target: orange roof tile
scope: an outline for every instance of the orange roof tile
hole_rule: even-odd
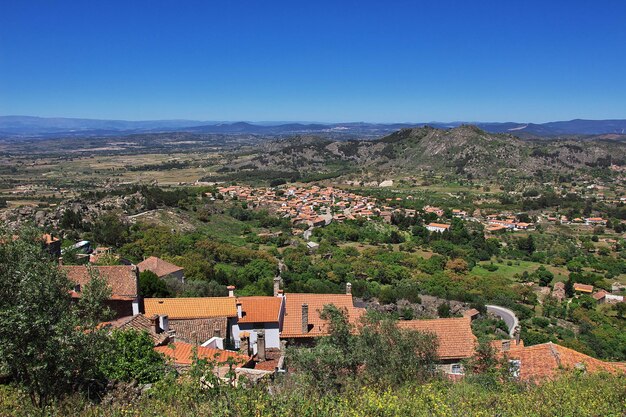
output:
[[[434,223],[430,223],[426,226],[433,227],[448,229],[450,228],[450,225],[446,224]]]
[[[154,273],[159,277],[163,277],[176,272],[183,270],[183,268],[163,260],[157,257],[152,256],[137,264],[140,272],[148,270]]]
[[[109,327],[113,329],[127,330],[144,331],[148,332],[153,341],[155,346],[163,344],[169,340],[169,336],[166,332],[156,333],[155,329],[150,319],[141,313],[136,315],[123,317],[113,321],[105,322],[99,324],[98,328],[105,328]]]
[[[574,283],[573,287],[575,291],[585,292],[588,293],[592,293],[594,288],[592,285],[588,285],[579,283]]]
[[[242,306],[243,317],[237,320],[240,323],[257,323],[278,322],[283,299],[282,297],[260,296],[253,296],[249,297],[241,297],[237,298],[237,302],[241,302]]]
[[[426,320],[421,320],[399,321],[398,325],[400,328],[432,333],[436,335],[438,340],[437,354],[440,359],[455,359],[468,358],[474,355],[477,340],[471,329],[471,322],[468,316],[461,318],[445,318]]]
[[[217,317],[235,317],[237,313],[235,299],[234,297],[200,297],[196,298],[144,298],[145,314],[149,316],[156,314],[159,315],[168,315],[170,319],[210,318]]]
[[[540,382],[540,381],[557,377],[562,372],[579,368],[591,373],[604,371],[610,373],[623,372],[623,370],[618,364],[602,361],[576,351],[554,343],[550,342],[542,344],[512,350],[506,354],[511,359],[516,359],[520,361],[519,367],[520,379],[528,381]]]
[[[66,273],[70,281],[83,287],[91,281],[91,273],[96,274],[105,279],[107,283],[112,289],[111,299],[135,299],[138,295],[138,286],[136,270],[136,266],[88,266],[80,265],[78,266],[70,265],[61,266],[62,271]],[[80,293],[73,292],[73,296],[79,297]]]
[[[354,307],[352,296],[344,294],[319,294],[297,293],[287,293],[285,303],[285,313],[281,337],[286,338],[311,337],[323,336],[328,334],[327,322],[319,316],[325,305],[331,304],[340,309],[345,309],[348,315],[348,319],[351,324],[355,325],[364,313],[366,309]],[[302,304],[308,304],[309,331],[305,333],[302,332]]]
[[[203,359],[214,360],[220,363],[224,362],[232,358],[235,362],[237,367],[243,366],[250,361],[250,358],[237,352],[210,348],[200,346],[196,346],[188,343],[180,342],[176,342],[163,346],[159,346],[154,348],[156,351],[161,353],[172,359],[175,364],[184,365],[191,365],[193,360],[193,350],[194,346],[197,348],[197,354],[198,358]]]
[[[219,337],[227,337],[227,317],[217,317],[213,318],[183,319],[169,319],[169,329],[174,331],[176,340],[190,343],[201,344],[216,336],[216,330],[219,331]]]

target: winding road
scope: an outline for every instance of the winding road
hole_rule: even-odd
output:
[[[515,333],[515,330],[519,323],[518,319],[513,311],[509,309],[500,306],[492,305],[486,305],[487,311],[496,315],[500,317],[506,324],[509,330],[509,336],[513,338]]]

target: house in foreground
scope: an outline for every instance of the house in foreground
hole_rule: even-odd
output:
[[[213,373],[220,378],[226,378],[229,371],[248,366],[252,359],[250,356],[233,351],[205,347],[183,342],[175,342],[162,346],[155,347],[156,351],[165,355],[166,359],[170,360],[179,372],[183,372],[189,368],[192,364],[194,359],[194,354],[200,359],[204,359],[213,364]]]
[[[294,341],[304,342],[320,336],[327,336],[329,332],[328,322],[321,318],[321,313],[325,305],[333,305],[339,309],[345,311],[350,324],[356,325],[365,313],[365,309],[354,306],[353,299],[348,285],[347,294],[321,294],[299,293],[287,293],[284,295],[285,299],[285,311],[283,323],[283,328],[280,337],[283,339],[291,339]]]
[[[584,373],[590,373],[605,372],[614,374],[626,371],[624,364],[618,363],[606,362],[589,356],[566,347],[551,342],[525,347],[523,341],[517,342],[513,340],[500,340],[491,342],[499,355],[508,358],[514,376],[521,381],[537,383],[555,379],[567,372],[576,371]]]
[[[115,314],[116,318],[135,315],[140,313],[142,309],[138,288],[138,269],[135,265],[103,266],[65,265],[60,267],[67,275],[69,280],[75,285],[70,295],[75,299],[81,298],[82,290],[91,280],[93,276],[98,276],[104,279],[111,289],[111,295],[106,304]]]
[[[256,346],[259,333],[264,335],[264,348],[275,349],[280,348],[280,334],[282,327],[285,305],[285,299],[281,296],[249,296],[247,297],[236,297],[237,316],[231,319],[230,324],[230,333],[236,349],[240,347],[241,338],[240,335],[244,332],[254,353],[258,351]]]
[[[472,332],[470,316],[460,318],[444,318],[425,320],[411,320],[398,322],[398,327],[402,329],[410,330],[428,333],[435,335],[437,339],[437,343],[438,369],[447,374],[452,375],[461,375],[464,373],[462,362],[474,356],[477,343],[477,339]]]
[[[224,341],[230,340],[229,327],[229,321],[237,317],[236,299],[232,297],[199,297],[195,298],[148,298],[144,299],[145,313],[148,317],[155,316],[167,316],[169,329],[174,332],[176,340],[197,345],[210,345],[223,348]]]

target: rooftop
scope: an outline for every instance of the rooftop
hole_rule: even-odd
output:
[[[157,257],[152,256],[137,264],[140,272],[148,270],[154,273],[159,277],[163,277],[170,274],[183,270],[183,268],[163,260]]]
[[[366,309],[354,307],[352,296],[344,294],[320,294],[298,293],[286,293],[286,298],[285,313],[281,337],[285,338],[312,337],[324,336],[328,334],[328,323],[319,316],[325,305],[331,304],[340,309],[344,309],[348,315],[348,319],[351,324],[355,325],[364,313]],[[308,315],[309,331],[305,333],[302,332],[302,304],[308,304]]]
[[[70,281],[83,287],[91,281],[92,274],[98,275],[106,280],[107,284],[111,287],[112,294],[111,299],[135,299],[138,295],[138,287],[136,271],[136,267],[124,265],[120,266],[83,266],[65,265],[60,267],[67,275]],[[80,297],[80,293],[76,292],[72,296]]]
[[[611,373],[622,372],[625,370],[618,364],[602,361],[579,352],[551,342],[512,350],[508,354],[508,358],[520,360],[520,379],[530,381],[537,381],[555,378],[564,371],[578,369],[591,373],[604,371]]]
[[[252,296],[248,297],[238,297],[236,300],[242,304],[243,317],[237,320],[240,323],[257,323],[278,322],[283,299],[282,297],[262,296]]]
[[[399,321],[398,326],[403,329],[432,333],[436,335],[438,340],[437,356],[441,359],[453,359],[468,358],[474,355],[477,340],[471,329],[471,321],[469,317],[461,318],[444,318],[425,320],[419,320]]]
[[[148,298],[144,299],[145,313],[149,316],[156,314],[159,315],[167,315],[171,319],[213,318],[218,317],[235,317],[237,314],[235,298],[231,297],[199,297],[197,298]]]
[[[220,363],[225,362],[230,359],[235,361],[236,367],[244,365],[250,361],[250,358],[234,351],[222,350],[193,345],[188,343],[180,342],[176,342],[164,346],[160,346],[153,348],[158,352],[162,353],[174,361],[174,363],[180,365],[191,365],[193,361],[193,349],[196,348],[198,358],[203,359],[214,360]]]

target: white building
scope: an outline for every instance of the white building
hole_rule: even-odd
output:
[[[450,229],[450,225],[437,223],[431,223],[426,226],[426,228],[431,232],[435,232],[442,233]]]

